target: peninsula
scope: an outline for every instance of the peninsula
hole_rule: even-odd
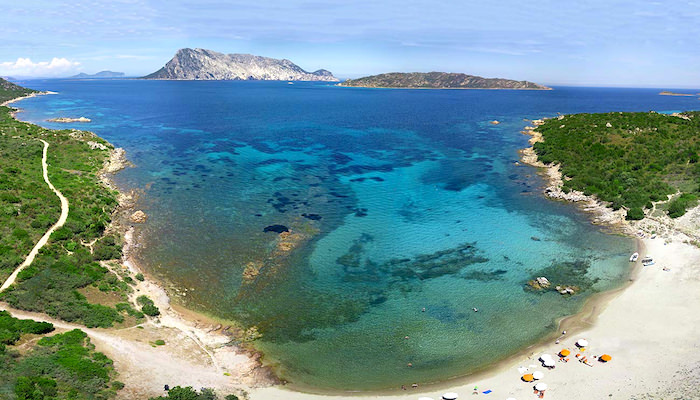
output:
[[[224,54],[209,50],[184,48],[177,51],[174,57],[161,69],[142,78],[145,79],[180,80],[276,80],[299,81],[324,81],[335,82],[339,81],[329,71],[322,69],[312,72],[308,72],[287,59],[276,59],[247,54]]]
[[[539,90],[551,90],[551,88],[528,81],[520,81],[497,78],[488,78],[460,73],[435,72],[423,73],[416,72],[412,73],[395,73],[382,74],[347,80],[339,84],[339,86],[350,87],[385,88],[410,88],[433,89],[516,89]]]

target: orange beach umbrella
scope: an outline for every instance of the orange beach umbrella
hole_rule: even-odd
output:
[[[607,362],[611,360],[611,356],[607,354],[604,354],[598,358],[603,362]]]
[[[534,377],[533,374],[526,374],[522,376],[522,380],[526,382],[530,382],[534,381]]]
[[[561,350],[559,354],[563,357],[566,357],[570,355],[571,354],[569,350],[568,349],[564,349],[562,350]]]

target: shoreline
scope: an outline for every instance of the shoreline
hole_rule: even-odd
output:
[[[495,396],[525,398],[535,398],[530,385],[519,380],[523,371],[546,370],[538,366],[537,354],[541,352],[557,354],[560,348],[575,349],[573,342],[579,337],[592,338],[591,347],[595,352],[613,352],[613,361],[606,364],[594,362],[595,376],[590,379],[584,378],[587,372],[578,365],[559,364],[559,371],[545,372],[545,381],[549,384],[548,397],[579,400],[610,397],[629,399],[639,395],[648,398],[697,395],[700,378],[685,380],[694,373],[700,377],[700,355],[688,356],[700,340],[700,317],[694,318],[690,325],[684,316],[700,307],[700,245],[700,207],[696,207],[674,222],[669,217],[649,215],[641,221],[626,221],[622,212],[614,212],[594,197],[578,192],[564,193],[561,189],[562,178],[558,165],[548,166],[539,162],[533,148],[521,149],[521,163],[537,168],[548,184],[544,191],[545,197],[573,203],[589,215],[592,223],[610,229],[612,234],[623,234],[636,240],[637,253],[644,254],[651,250],[660,264],[644,267],[639,260],[630,267],[628,281],[618,288],[591,296],[577,313],[559,319],[557,332],[510,356],[471,375],[424,386],[406,392],[390,391],[357,393],[297,392],[280,386],[252,391],[252,398],[262,400],[285,398],[290,400],[371,399],[414,399],[422,394],[441,399],[441,392],[457,392],[461,397],[473,392],[476,387],[492,389]],[[536,120],[522,132],[531,136],[530,145],[542,139],[536,128],[543,120]],[[684,274],[682,290],[675,279],[678,274]],[[596,341],[610,347],[596,349]],[[650,366],[665,364],[663,371]],[[638,360],[640,347],[645,361]],[[622,343],[634,343],[628,349]],[[665,279],[661,283],[649,278]],[[680,326],[687,327],[679,335]],[[558,335],[559,331],[566,331],[567,335]],[[672,335],[674,340],[663,340]],[[617,362],[624,364],[615,368]]]
[[[245,390],[262,386],[269,386],[280,382],[261,362],[261,354],[233,343],[237,338],[223,333],[221,323],[208,316],[173,304],[162,284],[144,271],[130,254],[131,249],[138,245],[134,234],[136,221],[130,218],[136,211],[136,200],[139,194],[139,189],[121,190],[111,178],[118,172],[133,165],[126,157],[126,150],[114,147],[109,150],[109,156],[98,173],[99,181],[107,188],[117,192],[118,205],[112,213],[112,221],[106,230],[119,233],[124,244],[118,266],[135,274],[144,273],[144,281],[134,280],[133,291],[128,295],[130,303],[139,309],[136,297],[143,295],[149,296],[162,313],[156,318],[148,318],[137,325],[147,327],[151,334],[159,334],[170,341],[181,340],[184,336],[189,343],[181,343],[185,348],[182,353],[189,351],[202,353],[196,366],[198,371],[189,371],[193,378],[204,377],[213,388],[245,396]],[[136,365],[130,354],[120,354],[119,348],[105,348],[102,342],[102,351],[109,355],[118,367],[117,372],[134,376],[133,370],[143,370],[142,366]],[[120,391],[119,398],[141,399],[145,396],[157,396],[162,394],[162,386],[144,378],[136,384],[137,392],[130,391],[124,398]],[[16,109],[9,114],[20,122],[31,124],[18,118],[21,108],[11,107],[12,103],[37,96],[57,93],[48,91],[34,93],[7,101],[1,104]],[[200,380],[193,381],[189,376],[182,375],[180,381],[170,381],[172,386],[201,386]],[[99,331],[117,336],[121,336],[134,327],[120,328],[113,327]],[[212,381],[212,369],[220,376],[221,382]],[[137,346],[142,340],[135,338],[126,340]],[[134,381],[126,381],[127,385],[134,387]],[[164,371],[153,370],[153,374],[158,375]],[[42,319],[51,319],[48,315]],[[82,329],[94,332],[88,328]]]
[[[220,366],[238,356],[236,367],[246,363],[239,356],[246,357],[248,362],[257,363],[256,367],[239,373],[226,387],[236,386],[250,392],[250,399],[260,400],[286,398],[291,400],[300,399],[358,398],[362,399],[391,398],[406,398],[414,399],[418,396],[435,391],[433,395],[439,398],[437,391],[460,391],[461,396],[467,395],[475,384],[483,387],[482,381],[503,383],[513,375],[512,366],[523,359],[533,362],[532,358],[537,352],[547,350],[552,347],[552,342],[559,334],[554,333],[503,360],[470,375],[422,386],[418,389],[410,389],[405,392],[394,389],[361,392],[327,391],[303,391],[302,387],[279,385],[266,374],[259,355],[238,347],[233,352],[228,344],[232,337],[220,333],[221,326],[216,319],[170,302],[170,298],[161,284],[147,274],[145,282],[137,282],[130,297],[132,304],[138,294],[148,294],[162,311],[160,318],[143,323],[162,329],[174,329],[190,338],[209,358],[215,371],[228,371]],[[644,271],[638,261],[630,272],[630,281],[613,290],[596,294],[587,299],[579,312],[556,321],[560,328],[569,332],[561,342],[573,340],[572,333],[579,332],[583,334],[596,327],[606,312],[615,304],[617,299],[629,293]],[[113,216],[113,224],[117,221],[115,229],[122,233],[125,243],[121,265],[135,272],[144,272],[129,253],[130,249],[137,245],[134,224],[125,223],[134,211],[136,191],[127,193],[118,190],[109,177],[126,166],[125,152],[121,149],[112,149],[110,155],[116,155],[115,165],[110,169],[111,162],[100,173],[101,180],[109,187],[120,192],[119,206]],[[604,211],[606,206],[587,196],[579,200],[560,199],[574,202],[592,215],[601,214],[593,220],[607,225]],[[640,221],[639,226],[634,226],[623,219],[619,226],[625,229],[624,233],[633,236],[635,228],[640,229],[645,226],[645,232],[664,223],[641,225],[645,220]],[[658,245],[649,239],[642,241],[638,236],[637,241],[638,252],[643,253],[647,246]],[[40,94],[33,94],[8,101],[4,105]],[[156,384],[156,388],[148,393],[160,393],[160,385]],[[522,156],[523,163],[539,167],[525,162],[526,148]],[[121,329],[112,328],[106,331],[116,332]],[[515,386],[524,387],[522,382],[516,382]],[[532,392],[528,385],[524,392]],[[693,248],[697,253],[700,261],[700,252]],[[115,365],[119,365],[121,361],[115,360]],[[121,168],[117,168],[118,162],[122,163]],[[520,398],[528,398],[521,393]],[[587,397],[569,397],[582,399]],[[556,178],[555,174],[548,176]]]

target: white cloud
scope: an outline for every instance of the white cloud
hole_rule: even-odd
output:
[[[54,58],[49,62],[44,61],[35,63],[29,58],[19,58],[14,62],[4,62],[0,63],[0,74],[5,75],[28,77],[60,77],[70,75],[76,73],[81,63],[68,60],[65,58]]]

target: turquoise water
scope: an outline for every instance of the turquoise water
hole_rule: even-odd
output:
[[[89,129],[126,150],[136,166],[116,176],[119,186],[145,190],[138,204],[150,217],[139,229],[141,242],[138,257],[150,271],[187,296],[174,294],[176,300],[194,309],[256,327],[263,337],[255,343],[281,377],[296,384],[326,389],[372,390],[438,381],[469,373],[496,361],[556,330],[555,319],[575,313],[590,294],[619,286],[628,276],[628,257],[635,245],[628,239],[603,233],[572,206],[543,199],[542,181],[531,167],[518,165],[518,150],[527,146],[527,137],[519,133],[530,119],[574,112],[587,112],[691,109],[697,106],[694,98],[657,95],[657,90],[627,89],[562,88],[552,91],[451,91],[350,89],[310,83],[258,82],[165,82],[120,80],[116,81],[34,81],[29,86],[61,93],[23,101],[21,118],[59,129],[67,125],[45,122],[54,116],[86,116],[94,122],[67,126]],[[528,291],[526,281],[543,274],[559,282],[581,286],[583,292],[572,297]]]

